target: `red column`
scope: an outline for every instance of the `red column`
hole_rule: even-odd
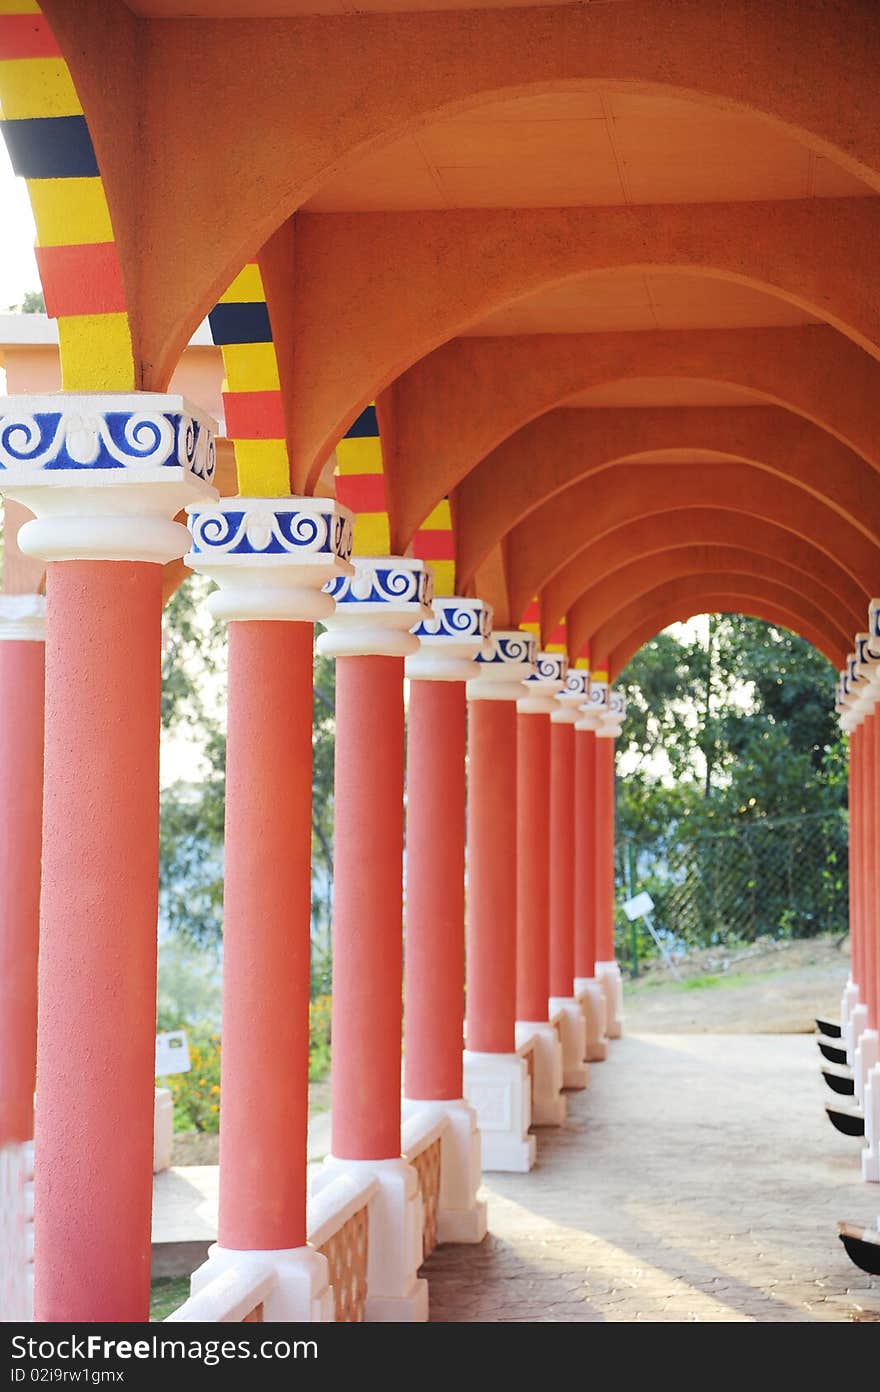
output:
[[[158,843],[159,722],[162,567],[152,563],[75,560],[50,563],[47,575],[46,726],[37,1080],[35,1213],[36,1315],[37,1321],[138,1321],[147,1319],[150,1284]]]
[[[517,713],[513,700],[470,700],[469,705],[469,778],[467,828],[468,852],[467,1011],[467,1047],[469,1051],[508,1054],[514,1051],[516,992],[516,729]]]
[[[516,851],[517,885],[516,899],[517,913],[516,1018],[523,1021],[543,1022],[549,1019],[549,819],[550,725],[549,714],[519,713],[517,717],[517,847]]]
[[[45,644],[39,637],[24,640],[0,638],[0,1145],[32,1140],[37,1028],[37,958],[38,954],[42,816]]]
[[[615,826],[614,739],[606,737],[596,737],[596,812],[595,816],[596,854],[595,902],[596,906],[596,961],[611,962],[615,960],[614,922],[614,862]]]
[[[550,934],[549,953],[549,989],[551,997],[572,998],[575,972],[574,955],[574,925],[575,799],[575,732],[572,723],[554,723],[551,728],[550,812],[550,868],[549,901]]]
[[[417,1100],[459,1099],[462,1095],[462,1050],[464,1003],[465,744],[466,724],[464,684],[459,681],[412,680],[410,687],[408,724],[405,988],[405,1096]]]
[[[593,730],[577,730],[575,737],[574,888],[574,972],[576,979],[594,978],[597,957],[596,936],[596,810],[597,803],[596,782],[596,736]]]
[[[348,1159],[382,1159],[400,1156],[401,1005],[402,989],[402,895],[404,719],[402,658],[386,656],[344,656],[337,660],[336,706],[335,863],[332,1084],[333,1088],[332,1155]]]
[[[312,664],[312,624],[292,622],[230,622],[224,918],[224,981],[219,1241],[224,1248],[258,1250],[299,1248],[306,1243],[306,1165],[309,1037]]]

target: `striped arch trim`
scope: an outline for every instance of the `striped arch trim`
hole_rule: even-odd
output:
[[[569,643],[566,617],[562,618],[552,631],[543,638],[540,604],[540,598],[536,595],[528,605],[519,626],[535,634],[540,649],[552,653],[569,654]],[[569,656],[570,665],[579,670],[589,670],[590,664],[589,649],[587,645],[579,657]]]
[[[371,403],[359,415],[336,447],[336,491],[338,500],[356,514],[353,551],[356,556],[382,556],[390,553],[390,532],[382,449],[375,403]]]
[[[221,348],[225,377],[223,392],[226,433],[233,443],[239,492],[245,496],[287,496],[290,491],[290,471],[285,422],[276,353],[261,274],[257,262],[248,262],[208,316],[213,342]]]
[[[0,0],[0,126],[15,174],[26,180],[37,231],[36,255],[48,315],[58,320],[62,380],[65,390],[131,390],[136,382],[125,290],[106,197],[87,122],[70,73],[47,20],[35,0]]]
[[[448,597],[455,594],[455,576],[454,543],[450,503],[444,498],[432,511],[415,534],[412,547],[414,556],[429,562],[434,575],[434,592],[439,597]]]
[[[541,633],[540,602],[536,595],[528,604],[517,627],[535,635],[538,649],[542,648]]]
[[[540,598],[535,595],[528,605],[519,626],[535,635],[539,650],[561,654],[567,654],[567,633],[566,622],[564,617],[551,633],[544,637],[541,613]]]

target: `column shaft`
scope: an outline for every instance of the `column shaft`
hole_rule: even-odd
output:
[[[310,905],[312,669],[312,626],[308,623],[253,621],[230,623],[224,918],[224,978],[219,1242],[224,1248],[262,1250],[300,1247],[306,1243],[306,1152],[307,1148],[310,961]]]
[[[575,852],[574,797],[575,731],[571,723],[552,723],[551,731],[550,817],[550,871],[549,894],[550,926],[549,967],[549,992],[552,997],[567,998],[573,996],[574,962],[574,868]]]
[[[8,639],[0,641],[0,1145],[33,1139],[33,1100],[36,1066],[37,1012],[37,976],[42,828],[45,643],[38,640],[20,641]]]
[[[549,1008],[549,821],[550,725],[549,714],[519,713],[517,717],[517,804],[516,893],[517,917],[516,1018],[523,1021],[547,1021]]]
[[[594,977],[597,957],[596,927],[596,754],[598,741],[593,731],[584,730],[575,732],[575,805],[574,828],[574,943],[575,977],[585,979]]]
[[[517,715],[514,702],[506,700],[473,700],[469,702],[468,876],[467,980],[467,1049],[476,1052],[511,1054],[514,1050],[516,994],[516,727]]]
[[[155,1029],[160,671],[162,566],[143,562],[66,561],[50,563],[47,578],[46,734],[37,1080],[35,1221],[36,1317],[38,1321],[145,1321],[149,1299]]]
[[[614,861],[615,827],[614,740],[610,738],[596,738],[596,806],[595,821],[596,841],[595,894],[596,916],[596,960],[604,962],[614,961],[615,956],[614,927]]]
[[[402,888],[404,742],[403,659],[384,656],[347,656],[338,658],[336,696],[335,865],[332,1082],[333,1092],[332,1155],[348,1159],[382,1159],[400,1156],[401,1011],[402,997]]]
[[[464,974],[465,766],[466,720],[464,683],[455,681],[413,680],[410,685],[407,768],[405,1010],[405,1094],[408,1099],[428,1100],[455,1099],[462,1097],[462,1048],[464,1005]]]

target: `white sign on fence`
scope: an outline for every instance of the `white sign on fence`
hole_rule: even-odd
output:
[[[639,918],[645,917],[653,911],[654,903],[649,893],[643,892],[623,903],[622,907],[627,919],[631,922]]]
[[[186,1030],[178,1030],[156,1034],[156,1050],[155,1069],[156,1077],[182,1073],[191,1069]]]

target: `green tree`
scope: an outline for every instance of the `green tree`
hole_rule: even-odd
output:
[[[708,942],[739,936],[813,932],[842,923],[846,900],[846,745],[833,713],[835,675],[825,658],[793,633],[754,619],[725,615],[711,618],[707,639],[662,632],[636,655],[620,678],[629,699],[628,719],[619,746],[618,822],[620,898],[635,888],[648,888],[655,898],[660,925],[684,940]]]
[[[203,774],[194,782],[177,782],[162,793],[160,827],[160,906],[164,923],[171,932],[207,949],[217,950],[222,939],[223,851],[226,741],[223,713],[225,683],[226,639],[224,627],[206,620],[204,600],[212,587],[199,577],[191,577],[177,590],[165,610],[163,649],[162,727],[169,734],[183,735],[202,750]],[[313,957],[313,984],[316,995],[329,989],[330,979],[333,860],[333,774],[335,743],[335,662],[317,655],[315,663],[313,720],[312,915],[316,930]]]

